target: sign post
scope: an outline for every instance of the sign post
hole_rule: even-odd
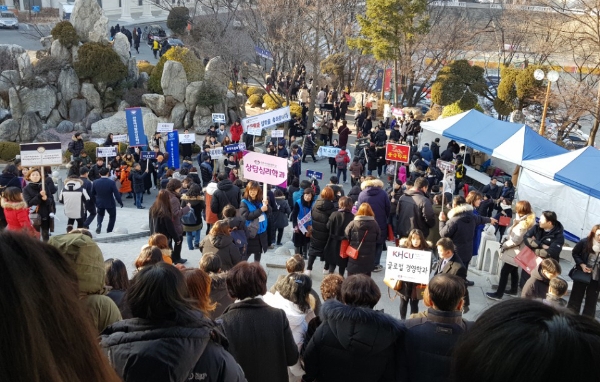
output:
[[[455,171],[455,166],[453,163],[445,161],[438,159],[436,163],[436,167],[438,167],[438,169],[442,170],[444,174],[444,178],[443,178],[445,182],[448,182],[447,177],[447,173],[449,172],[451,173]],[[445,203],[445,193],[443,189],[442,190],[442,210],[443,210]]]
[[[108,167],[108,158],[110,157],[114,157],[117,155],[117,151],[116,147],[112,146],[108,147],[97,147],[96,150],[96,157],[105,157],[105,162]]]
[[[60,142],[49,142],[47,143],[32,143],[20,144],[20,148],[21,164],[27,167],[40,166],[41,182],[42,190],[45,191],[44,172],[45,174],[44,166],[51,165],[62,165],[62,150]]]
[[[409,163],[410,146],[400,144],[386,143],[386,152],[385,159],[391,161],[395,162],[394,181],[394,185],[396,180],[398,172],[398,162],[406,164]]]

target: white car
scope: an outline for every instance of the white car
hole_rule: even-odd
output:
[[[0,14],[0,28],[10,28],[17,29],[19,28],[17,16],[13,13],[9,11],[1,11]]]

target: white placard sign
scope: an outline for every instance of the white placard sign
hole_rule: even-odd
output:
[[[215,123],[224,123],[226,122],[226,118],[224,113],[212,113],[212,122]]]
[[[119,135],[113,135],[113,143],[128,142],[128,135],[126,134],[123,134]]]
[[[168,133],[173,131],[174,123],[158,123],[157,126],[157,132],[162,133]]]
[[[45,166],[58,165],[62,164],[62,150],[60,142],[50,142],[46,143],[34,143],[20,144],[21,165],[26,167],[37,166]]]
[[[96,157],[114,157],[118,154],[117,153],[116,147],[113,146],[109,147],[97,147],[96,150]]]
[[[425,251],[388,246],[385,267],[385,278],[423,284],[428,284],[431,270],[431,257],[432,255],[430,251]]]
[[[324,157],[328,157],[335,158],[337,155],[341,150],[342,149],[338,147],[328,146],[320,146],[317,152],[317,156]],[[350,160],[352,159],[350,152],[347,149],[346,152]]]
[[[179,143],[186,144],[194,143],[196,142],[196,138],[194,133],[190,134],[180,134],[179,137]]]
[[[278,109],[269,112],[254,116],[242,119],[242,124],[244,131],[251,135],[260,136],[263,129],[281,123],[283,123],[291,119],[290,106]]]
[[[284,132],[283,130],[279,130],[275,129],[276,130],[272,130],[271,135],[272,138],[280,138],[284,137]]]
[[[214,148],[209,150],[210,155],[213,160],[222,156],[223,152],[223,148],[221,147],[217,147],[219,148]]]

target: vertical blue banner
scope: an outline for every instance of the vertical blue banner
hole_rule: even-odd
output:
[[[179,145],[178,132],[177,130],[170,132],[167,135],[166,150],[169,154],[168,166],[171,168],[179,169],[180,165],[179,150],[178,143]]]
[[[132,146],[147,146],[147,140],[144,131],[142,110],[139,106],[134,108],[129,108],[125,109],[127,126],[128,127],[129,145]]]
[[[376,79],[374,91],[379,92],[382,90],[383,82],[384,70],[382,69],[378,69],[377,72],[377,77]]]

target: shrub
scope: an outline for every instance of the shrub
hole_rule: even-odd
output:
[[[99,144],[94,142],[88,141],[84,143],[84,150],[87,154],[90,159],[94,162],[96,161],[96,148],[99,147]],[[66,162],[70,162],[72,153],[67,149],[64,155],[64,159]]]
[[[50,56],[48,55],[41,58],[34,64],[33,69],[34,75],[39,76],[44,76],[53,71],[59,72],[64,66],[64,62],[56,57]]]
[[[5,161],[9,161],[13,160],[16,156],[20,154],[20,146],[18,143],[12,142],[0,142],[0,159]]]
[[[199,153],[201,149],[199,145],[195,143],[192,146],[192,152],[193,154],[197,154]]]
[[[444,118],[459,114],[469,110],[469,109],[465,110],[460,107],[460,101],[451,104],[444,107],[442,112],[441,117]],[[474,108],[476,110],[483,112],[483,110],[479,104],[476,104]]]
[[[204,75],[204,67],[201,60],[198,59],[194,53],[187,48],[181,47],[172,47],[162,56],[152,71],[148,83],[148,92],[162,94],[162,86],[160,85],[165,62],[169,60],[180,62],[184,68],[188,82],[198,81],[202,79]]]
[[[74,65],[76,72],[80,78],[89,78],[95,83],[113,84],[127,77],[128,71],[127,67],[123,64],[118,54],[112,48],[109,44],[97,43],[93,42],[89,42],[82,45],[78,51],[78,59]]]
[[[255,94],[261,95],[265,95],[266,93],[266,92],[263,88],[254,86],[250,86],[252,87],[248,87],[246,91],[247,96],[249,97]]]
[[[129,107],[135,107],[142,106],[142,95],[147,93],[144,89],[140,88],[129,88],[124,91],[122,98],[125,101],[131,106]]]
[[[55,27],[51,30],[51,34],[54,40],[58,40],[64,47],[69,48],[78,45],[80,40],[72,24],[68,21],[62,21],[57,23]]]
[[[145,60],[141,60],[137,62],[138,71],[141,73],[144,72],[148,74],[149,75],[151,75],[152,71],[153,70],[155,66],[149,63],[149,62]]]
[[[128,143],[126,142],[119,142],[118,145],[118,152],[122,154],[123,154],[127,151],[128,145]]]
[[[302,108],[299,104],[295,103],[291,103],[290,108],[290,114],[295,118],[300,117],[302,114]]]
[[[248,101],[252,107],[259,107],[261,106],[263,102],[263,98],[261,95],[257,94],[254,94],[249,97]]]
[[[284,98],[275,94],[271,93],[264,96],[263,99],[267,109],[277,109],[281,107],[281,106],[285,104],[285,102]]]
[[[243,86],[242,84],[241,91],[242,93],[247,95],[247,94],[249,87],[249,86],[244,84]]]
[[[185,33],[186,29],[189,19],[189,9],[186,7],[175,7],[170,10],[167,20],[167,27],[172,31],[177,34],[181,35]]]

